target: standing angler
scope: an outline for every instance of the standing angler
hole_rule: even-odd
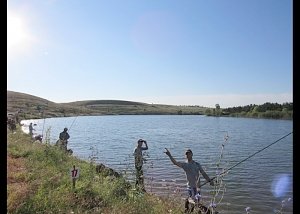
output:
[[[198,193],[200,196],[200,173],[202,174],[205,179],[209,182],[210,182],[210,185],[214,185],[214,183],[212,179],[210,179],[203,169],[201,165],[197,162],[193,160],[192,156],[193,156],[192,150],[188,149],[185,153],[187,160],[187,162],[177,162],[172,156],[170,152],[166,147],[166,153],[169,157],[173,164],[181,168],[185,171],[187,182],[188,196],[185,202],[185,212],[188,212],[189,208],[189,203],[188,198],[192,196],[193,200]]]
[[[32,138],[33,136],[33,131],[35,131],[34,127],[33,129],[33,125],[34,124],[30,123],[29,128],[29,133]]]
[[[63,133],[62,131],[59,135],[59,140],[55,143],[58,145],[65,151],[67,152],[68,151],[67,148],[68,138],[69,140],[70,136],[67,131],[69,130],[66,128],[64,128]]]
[[[142,168],[143,164],[143,160],[142,151],[144,150],[148,150],[147,142],[145,140],[141,139],[139,139],[137,143],[137,145],[135,149],[134,150],[135,165],[136,173],[136,187],[142,189],[140,190],[145,191],[144,184],[143,172]],[[145,147],[142,146],[144,142],[145,146]]]

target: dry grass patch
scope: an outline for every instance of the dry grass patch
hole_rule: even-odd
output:
[[[23,203],[25,199],[29,193],[29,187],[25,180],[25,173],[26,169],[25,167],[24,158],[14,158],[7,154],[7,208],[9,214],[12,210],[16,210],[17,207],[22,206]]]
[[[17,158],[13,158],[11,155],[7,155],[7,184],[9,185],[13,183],[20,183],[24,182],[24,178],[25,179],[21,174],[25,173],[26,169],[25,164],[25,158],[20,158],[22,157]]]

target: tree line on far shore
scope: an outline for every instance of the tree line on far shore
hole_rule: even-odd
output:
[[[266,102],[267,103],[265,103],[261,105],[252,104],[244,106],[225,108],[222,109],[219,104],[215,104],[216,108],[210,109],[212,108],[205,110],[205,115],[210,116],[224,116],[241,117],[260,118],[281,119],[292,119],[293,117],[293,103],[291,102],[287,102],[282,104]]]

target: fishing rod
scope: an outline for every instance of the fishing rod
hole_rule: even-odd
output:
[[[43,136],[44,136],[44,132],[45,118],[44,113],[45,109],[43,106],[43,110],[38,104],[37,108],[43,119],[43,125],[42,132],[41,136],[40,134],[35,137],[39,137],[41,142],[42,142]],[[36,122],[35,124],[34,122],[33,126],[37,126]],[[36,130],[34,129],[33,129],[34,131]],[[48,101],[47,104],[48,106]],[[42,109],[42,114],[41,112]]]
[[[78,114],[74,119],[69,129],[68,130],[70,133],[70,130],[78,116]]]
[[[82,106],[79,113],[78,111],[78,113],[76,117],[75,117],[69,129],[68,130],[69,132],[70,130],[78,116],[79,116],[80,112],[82,113]]]
[[[42,138],[44,135],[44,129],[45,121],[44,108],[43,110],[43,114],[42,112],[43,118],[43,123],[42,134]],[[47,103],[47,105],[48,105],[48,104]]]
[[[289,133],[284,136],[280,138],[274,142],[263,148],[259,150],[253,154],[249,156],[241,161],[232,166],[223,172],[219,174],[219,175],[212,178],[211,181],[215,179],[219,176],[226,173],[240,164],[244,162],[252,157],[257,154],[271,146],[276,143],[285,138],[294,132],[291,132]],[[200,187],[205,185],[206,184],[210,182],[206,182],[201,185],[200,186]]]

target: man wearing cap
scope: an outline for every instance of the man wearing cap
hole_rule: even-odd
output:
[[[67,146],[68,140],[70,137],[70,136],[67,131],[69,130],[66,128],[64,128],[63,133],[62,131],[59,135],[59,141],[58,139],[57,144],[59,144],[63,150],[67,151]]]
[[[202,167],[198,162],[194,161],[192,157],[193,155],[192,151],[190,149],[186,150],[185,154],[187,159],[187,162],[177,162],[172,156],[170,152],[166,147],[166,153],[169,157],[173,164],[176,165],[184,170],[186,175],[187,181],[188,193],[188,197],[192,197],[194,199],[195,199],[197,194],[201,195],[200,194],[200,173],[202,174],[205,179],[209,182],[210,182],[210,185],[214,185],[214,184],[213,180],[209,178],[209,177],[205,172]],[[187,211],[189,208],[189,203],[188,198],[187,198],[185,202],[185,210]]]
[[[142,151],[144,150],[148,150],[147,142],[145,140],[141,139],[139,139],[137,143],[137,147],[135,148],[133,153],[134,155],[135,160],[136,176],[136,187],[141,188],[142,191],[145,191],[144,186],[143,172],[142,168],[143,164],[143,160]],[[145,147],[142,146],[144,142],[145,146]]]

